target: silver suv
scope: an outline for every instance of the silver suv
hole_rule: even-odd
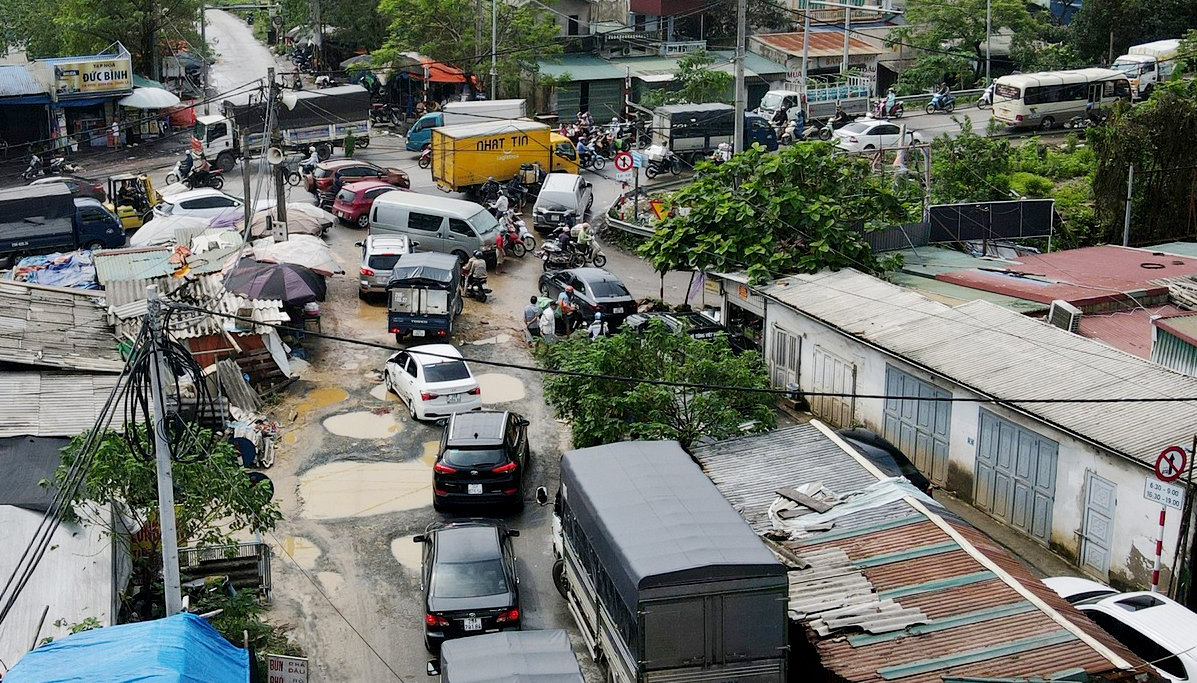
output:
[[[534,228],[543,233],[551,233],[559,226],[565,223],[565,216],[572,212],[577,222],[583,222],[594,201],[591,183],[575,174],[561,173],[550,173],[545,178],[533,209]]]
[[[355,243],[362,251],[359,280],[359,298],[366,299],[368,295],[385,292],[395,264],[402,255],[415,252],[418,244],[405,235],[370,235],[362,242]]]

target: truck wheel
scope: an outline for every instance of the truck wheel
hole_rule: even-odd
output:
[[[1045,131],[1051,129],[1055,124],[1055,119],[1049,116],[1042,119],[1039,125],[1039,129]]]
[[[316,149],[318,157],[322,162],[326,160],[332,155],[332,146],[327,143],[320,143],[316,145]]]
[[[216,160],[216,165],[225,173],[231,172],[235,167],[236,163],[236,159],[234,155],[225,151],[224,153],[219,154]]]
[[[104,248],[104,244],[97,240],[95,240],[85,245],[85,249],[92,251]]]
[[[370,143],[370,138],[368,137],[356,138],[356,143],[357,147],[364,149],[369,147]]]
[[[554,585],[563,598],[568,598],[568,580],[565,575],[564,564],[563,560],[557,560],[554,564],[552,570],[552,577]]]
[[[458,268],[463,268],[465,263],[469,260],[469,256],[464,251],[459,250],[452,252],[453,256],[457,257],[458,261]]]

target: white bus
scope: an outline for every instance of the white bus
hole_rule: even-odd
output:
[[[1086,113],[1086,104],[1098,107],[1118,99],[1129,99],[1131,94],[1129,80],[1124,72],[1099,67],[1074,70],[1011,75],[996,79],[993,100],[993,117],[1007,125],[1034,127],[1047,129]]]

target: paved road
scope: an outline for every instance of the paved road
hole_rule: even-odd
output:
[[[215,114],[223,93],[228,93],[256,81],[265,82],[268,67],[277,66],[273,53],[253,36],[252,30],[244,21],[232,14],[222,10],[209,9],[205,12],[207,20],[207,37],[217,54],[216,63],[211,66],[209,72],[209,92],[218,95],[212,109]]]

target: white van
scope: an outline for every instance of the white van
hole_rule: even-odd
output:
[[[498,233],[498,223],[488,210],[476,203],[455,199],[408,192],[392,192],[380,195],[371,207],[369,229],[371,235],[398,234],[407,236],[418,243],[421,251],[436,251],[455,255],[464,261],[476,250],[481,250],[487,263],[493,265],[496,259],[495,244]]]

